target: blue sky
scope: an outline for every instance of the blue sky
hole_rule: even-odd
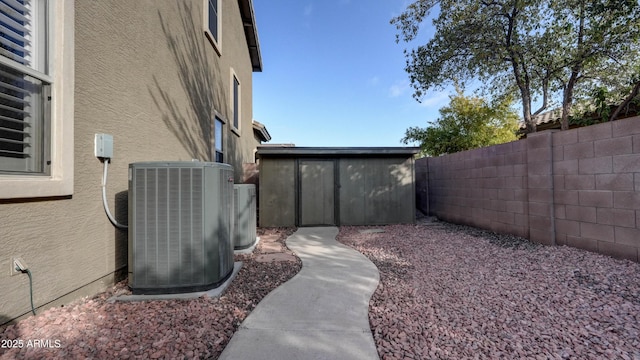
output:
[[[254,0],[254,7],[263,63],[263,72],[253,74],[253,119],[265,124],[272,137],[271,143],[293,143],[299,146],[405,146],[400,140],[409,126],[426,126],[428,120],[436,120],[439,108],[448,104],[450,92],[429,92],[420,104],[413,97],[405,67],[403,49],[409,45],[395,42],[396,28],[388,22],[391,18],[401,13],[409,2],[405,0]]]

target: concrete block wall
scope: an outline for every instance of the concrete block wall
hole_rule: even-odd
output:
[[[525,142],[527,151],[526,154],[526,165],[527,169],[526,184],[528,215],[529,221],[528,238],[535,242],[550,245],[555,244],[554,204],[553,195],[554,186],[553,181],[553,132],[546,131],[529,135]]]
[[[425,214],[430,214],[429,205],[429,201],[428,192],[429,188],[428,173],[428,165],[426,159],[428,158],[424,158],[416,161],[422,161],[425,163],[424,166],[415,166],[415,177],[423,180],[418,184],[416,182],[416,208]]]
[[[438,157],[420,159],[416,161],[416,190],[421,191],[428,182],[428,199],[420,198],[421,208],[429,208],[431,214],[447,221],[466,224],[496,231],[524,236],[528,236],[528,213],[526,185],[527,170],[526,163],[526,142],[514,142]]]
[[[519,235],[536,242],[551,245],[566,245],[640,262],[640,116],[566,131],[546,131],[529,135],[527,139],[505,144],[437,157],[416,160],[416,185],[418,208],[447,221],[475,226],[498,232]]]
[[[554,154],[554,186],[556,229],[556,242],[634,261],[639,261],[640,235],[640,116],[554,134],[553,150]]]

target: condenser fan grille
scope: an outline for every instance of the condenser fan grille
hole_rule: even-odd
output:
[[[230,217],[233,203],[228,199],[233,190],[231,166],[221,164],[188,162],[184,163],[142,163],[130,164],[132,168],[130,210],[132,217],[130,231],[131,236],[130,271],[130,284],[134,292],[143,293],[183,292],[218,284],[228,275],[233,267],[233,256],[230,247],[232,231]]]

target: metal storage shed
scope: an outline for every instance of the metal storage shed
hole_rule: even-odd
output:
[[[376,225],[415,222],[415,191],[414,156],[420,149],[409,147],[258,147],[257,156],[259,160],[259,221],[261,227],[292,226],[343,225]]]

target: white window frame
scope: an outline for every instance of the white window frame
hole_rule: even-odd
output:
[[[50,141],[50,175],[8,174],[0,174],[0,199],[68,196],[73,194],[74,168],[74,24],[74,0],[56,1],[49,0],[49,37],[48,42],[51,85],[50,120],[50,137],[44,141]]]
[[[236,135],[240,136],[241,125],[242,121],[242,101],[241,103],[242,95],[242,83],[232,67],[230,70],[230,103],[231,115],[229,120],[230,128]],[[235,84],[237,81],[237,95],[235,92]],[[236,106],[236,99],[237,101],[237,109]],[[235,123],[237,118],[237,124]]]
[[[221,6],[222,0],[203,0],[203,26],[205,34],[208,39],[211,43],[218,55],[221,55],[221,46],[222,28],[221,24],[222,20],[221,14],[222,10]],[[209,12],[209,2],[217,2],[217,23],[216,21],[217,29],[217,39],[210,30],[209,25],[209,18],[211,15]]]

